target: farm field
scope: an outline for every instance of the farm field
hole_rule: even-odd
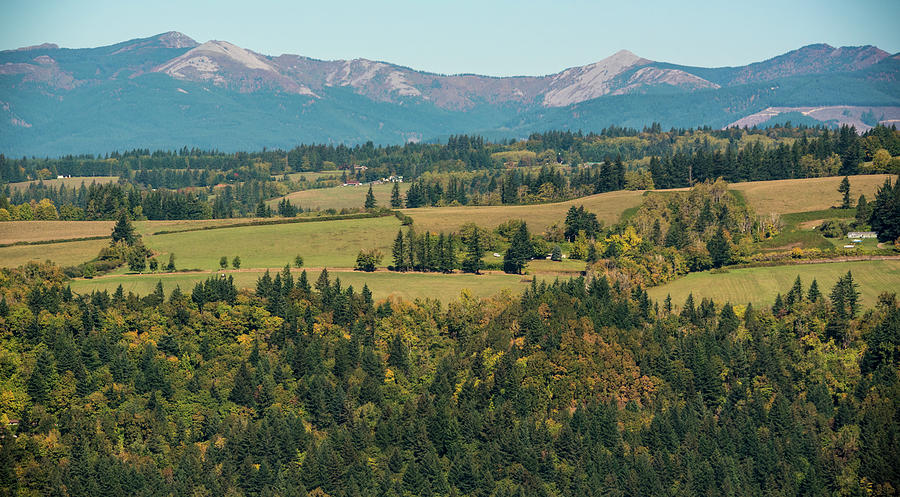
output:
[[[531,205],[438,207],[430,207],[402,210],[413,219],[417,229],[426,229],[434,231],[455,231],[468,222],[473,222],[481,226],[493,228],[509,219],[524,219],[533,233],[540,233],[556,222],[562,225],[569,207],[584,205],[585,209],[597,214],[598,219],[607,225],[617,222],[626,209],[640,205],[642,201],[643,191],[617,191],[589,196],[558,203]]]
[[[313,183],[322,178],[328,178],[335,177],[340,180],[344,171],[338,170],[330,170],[326,171],[296,172],[287,174],[287,177],[292,181],[299,181],[301,177],[306,179],[307,182]]]
[[[487,297],[504,290],[519,293],[529,284],[521,276],[500,274],[473,275],[469,274],[399,273],[383,271],[371,273],[329,270],[330,279],[340,278],[344,288],[351,284],[359,292],[366,283],[376,299],[398,297],[407,300],[419,298],[436,298],[445,303],[457,299],[463,289],[468,289],[475,297]],[[190,273],[131,275],[116,275],[88,280],[80,279],[71,282],[72,290],[78,293],[86,293],[95,290],[113,292],[121,283],[124,291],[142,295],[150,294],[155,289],[157,282],[162,282],[164,291],[167,295],[178,285],[182,291],[189,292],[197,282],[205,280],[216,272]],[[255,288],[257,279],[263,274],[263,270],[242,270],[226,272],[234,277],[237,288]],[[320,270],[309,270],[307,274],[312,284],[320,275]],[[293,270],[294,278],[298,277],[300,270]]]
[[[291,193],[286,196],[267,201],[267,205],[274,209],[283,198],[290,200],[293,205],[308,209],[316,210],[352,208],[363,208],[369,186],[363,185],[359,186],[341,186],[330,188],[309,189]],[[372,186],[379,207],[389,207],[391,193],[393,186],[391,182]],[[399,183],[400,194],[404,196],[411,183]]]
[[[749,204],[760,214],[765,215],[771,213],[783,214],[827,209],[841,204],[841,195],[837,189],[843,177],[831,177],[734,183],[729,185],[729,189],[741,192]],[[880,174],[878,175],[862,175],[850,176],[851,196],[854,201],[863,193],[871,203],[878,189],[891,175]]]
[[[693,293],[696,302],[705,297],[710,298],[719,303],[730,302],[736,305],[750,302],[755,306],[771,306],[778,292],[784,294],[789,291],[795,279],[799,275],[806,291],[815,277],[823,295],[827,296],[836,281],[850,270],[861,294],[861,301],[864,306],[874,306],[879,294],[885,291],[900,292],[900,259],[826,263],[736,269],[723,273],[702,272],[689,274],[665,285],[648,289],[649,296],[661,303],[669,293],[675,306],[681,307],[689,293]]]
[[[565,259],[561,261],[552,261],[544,259],[530,260],[525,269],[526,274],[538,275],[542,278],[548,278],[559,277],[563,279],[579,275],[586,268],[586,261]]]
[[[96,240],[76,241],[48,244],[34,245],[19,245],[0,247],[0,267],[16,267],[31,261],[42,261],[50,260],[60,266],[76,265],[95,258],[101,249],[109,244],[109,240],[100,239]]]
[[[98,236],[109,236],[115,223],[114,221],[10,221],[0,223],[0,244],[7,244],[21,242],[28,242],[71,239]]]
[[[253,268],[280,268],[289,263],[299,254],[304,258],[306,267],[354,267],[359,249],[378,248],[386,255],[385,262],[390,254],[390,247],[401,223],[394,217],[374,218],[242,227],[230,229],[207,230],[159,235],[144,236],[144,244],[159,254],[160,260],[165,261],[170,253],[175,253],[177,268],[212,270],[217,269],[220,256],[227,256],[230,262],[234,256],[240,256],[244,267]]]
[[[119,178],[116,176],[85,176],[83,177],[75,177],[56,179],[58,178],[11,183],[9,185],[11,189],[27,189],[30,184],[35,184],[41,182],[48,187],[58,188],[63,185],[69,188],[79,188],[83,183],[86,187],[92,183],[105,184],[116,182]]]

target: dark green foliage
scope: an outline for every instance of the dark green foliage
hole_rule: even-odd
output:
[[[818,286],[816,279],[813,279],[811,284],[807,295],[807,299],[812,302],[817,302],[821,296],[821,293]]]
[[[462,272],[479,274],[484,265],[482,258],[484,251],[481,245],[480,237],[478,230],[474,230],[467,243],[466,250],[466,255],[462,265]]]
[[[373,190],[371,184],[365,198],[364,207],[367,209],[373,209],[377,206],[377,202],[374,195]]]
[[[900,481],[894,457],[900,447],[896,393],[900,385],[900,315],[895,298],[885,295],[876,308],[851,314],[852,275],[841,278],[847,317],[840,321],[831,300],[808,305],[800,280],[784,292],[778,316],[748,305],[742,321],[734,308],[688,298],[677,316],[667,311],[657,318],[644,290],[599,278],[534,283],[517,298],[454,301],[374,302],[366,286],[358,293],[325,275],[312,290],[302,272],[296,283],[289,270],[261,276],[255,293],[230,294],[234,285],[220,277],[198,285],[191,301],[175,293],[164,303],[156,292],[144,300],[125,294],[68,295],[60,281],[36,281],[40,272],[7,271],[0,283],[4,296],[31,295],[25,302],[9,297],[10,316],[40,315],[34,329],[0,335],[0,377],[24,403],[17,426],[0,427],[0,491],[39,489],[42,495],[121,495],[462,495],[768,495],[889,493]],[[812,339],[825,318],[841,348]]]
[[[369,250],[361,250],[357,256],[355,270],[362,271],[371,272],[376,270],[377,266],[381,263],[382,254],[376,249]]]
[[[731,249],[730,244],[725,235],[723,230],[720,226],[714,236],[707,242],[706,246],[712,260],[713,267],[718,268],[727,265],[731,262]]]
[[[553,261],[557,261],[557,262],[562,260],[562,252],[561,247],[557,244],[556,246],[555,244],[551,253],[551,260]]]
[[[872,211],[873,206],[869,205],[865,196],[861,194],[857,202],[855,220],[855,227],[859,229],[864,229],[868,226]]]
[[[676,217],[672,222],[666,235],[664,244],[668,247],[673,247],[677,249],[682,249],[689,243],[688,233],[680,217]]]
[[[875,199],[871,207],[871,214],[869,219],[869,223],[871,227],[877,234],[879,242],[891,242],[900,238],[900,180],[894,185],[889,177],[878,191]]]
[[[569,242],[574,241],[580,231],[584,231],[588,239],[595,239],[599,234],[601,226],[594,213],[586,211],[583,206],[576,207],[572,206],[567,212],[565,220],[565,230],[564,235]]]
[[[283,217],[295,217],[298,212],[298,208],[291,203],[286,197],[279,202],[278,207],[278,214]]]
[[[399,190],[399,182],[393,182],[391,194],[391,198],[390,202],[393,209],[398,209],[403,207],[402,201]]]
[[[49,399],[49,394],[51,389],[54,372],[54,360],[50,350],[44,349],[39,354],[26,384],[26,391],[34,403],[46,404]]]
[[[852,207],[852,203],[850,195],[850,188],[849,179],[846,175],[841,181],[838,187],[838,192],[842,194],[842,203],[841,208],[848,209]]]
[[[406,255],[407,251],[404,244],[404,238],[402,230],[399,229],[392,248],[392,259],[393,263],[392,268],[395,271],[405,271],[409,269],[406,263]]]
[[[512,239],[509,247],[504,255],[503,262],[503,268],[504,272],[512,274],[520,274],[529,260],[533,257],[533,248],[530,240],[530,236],[525,222],[521,222],[518,229]]]
[[[229,395],[228,400],[237,404],[249,407],[253,407],[256,402],[254,397],[255,383],[247,367],[247,363],[242,363],[234,378],[234,385]]]
[[[111,243],[114,244],[121,241],[130,246],[134,244],[137,239],[132,225],[127,214],[124,210],[120,212],[117,222],[111,234]]]

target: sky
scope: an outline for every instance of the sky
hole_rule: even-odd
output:
[[[735,66],[763,60],[812,43],[827,43],[833,46],[875,45],[891,53],[900,52],[900,1],[721,0],[714,2],[622,0],[616,2],[569,0],[544,1],[402,0],[361,1],[183,0],[0,0],[0,50],[51,42],[67,48],[95,47],[177,30],[199,41],[224,40],[266,55],[289,53],[327,60],[361,58],[380,60],[442,74],[473,73],[497,76],[551,74],[566,68],[598,61],[624,48],[646,59],[703,67]]]

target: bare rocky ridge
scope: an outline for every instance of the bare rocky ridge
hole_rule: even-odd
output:
[[[621,50],[615,54],[598,62],[589,65],[567,69],[552,76],[548,89],[544,95],[543,104],[549,107],[561,107],[595,98],[611,93],[615,89],[609,84],[615,77],[632,67],[648,64],[653,61],[641,58],[626,50]]]

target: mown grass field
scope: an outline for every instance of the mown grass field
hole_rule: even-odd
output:
[[[349,271],[329,271],[331,279],[340,278],[344,288],[351,284],[359,292],[366,283],[377,299],[397,297],[407,300],[418,298],[436,298],[444,302],[455,300],[463,289],[467,289],[476,297],[487,297],[505,289],[518,294],[529,284],[521,276],[498,274],[473,275],[469,274],[400,273],[382,271],[371,273]],[[190,292],[196,283],[205,280],[215,273],[202,273],[149,274],[141,275],[116,275],[88,280],[78,279],[71,282],[73,292],[86,293],[96,290],[113,292],[121,284],[125,292],[132,292],[139,295],[145,295],[153,292],[158,281],[163,283],[164,292],[168,295],[177,285],[185,292]],[[257,279],[264,273],[260,270],[227,272],[234,277],[237,288],[255,288]],[[312,284],[318,278],[320,271],[311,269],[307,274]],[[299,270],[293,270],[295,280],[299,275]]]
[[[115,222],[111,221],[10,221],[0,223],[0,244],[68,239],[110,235]]]
[[[430,207],[403,210],[403,212],[413,218],[416,228],[440,232],[456,231],[464,224],[472,222],[485,227],[493,228],[510,219],[524,219],[532,232],[539,233],[554,223],[563,224],[567,212],[570,207],[584,205],[585,209],[597,214],[598,219],[608,225],[617,222],[626,209],[639,205],[642,201],[643,191],[619,191],[599,194],[558,203],[530,205],[488,206]]]
[[[31,261],[41,262],[50,260],[61,266],[75,265],[95,258],[103,247],[108,245],[109,240],[101,239],[97,240],[78,241],[36,245],[19,245],[4,247],[0,247],[0,267],[16,267]]]
[[[322,188],[305,190],[294,192],[282,197],[268,201],[267,204],[274,209],[283,198],[290,200],[293,205],[302,207],[304,209],[332,209],[339,210],[345,208],[363,208],[369,187],[365,185],[358,186],[342,186],[330,188]],[[393,186],[390,182],[372,186],[378,207],[390,207],[390,197]],[[400,183],[399,188],[401,195],[405,194],[411,183]]]
[[[730,189],[741,192],[749,204],[760,214],[776,213],[781,214],[822,210],[841,205],[842,196],[837,189],[843,177],[832,177],[736,183],[729,185]],[[869,202],[873,201],[878,189],[890,175],[862,175],[850,176],[851,196],[855,202],[860,194],[864,194]]]
[[[563,279],[574,276],[578,276],[581,272],[585,270],[586,265],[585,261],[565,259],[561,261],[554,261],[543,259],[529,261],[525,269],[526,274],[537,275],[541,278],[552,278],[557,276]]]
[[[84,177],[76,177],[57,179],[58,178],[11,183],[9,185],[11,189],[26,189],[31,184],[36,184],[42,181],[45,186],[49,187],[58,188],[63,185],[69,188],[79,188],[83,183],[86,187],[92,183],[103,184],[116,182],[119,178],[116,176],[86,176]]]
[[[651,298],[661,302],[670,294],[674,305],[681,306],[689,294],[693,293],[696,302],[705,297],[710,298],[718,303],[747,304],[771,306],[778,293],[787,294],[798,274],[806,290],[815,277],[823,295],[827,295],[836,281],[848,271],[852,271],[854,281],[858,283],[863,305],[872,307],[882,291],[900,292],[900,260],[876,260],[872,261],[842,262],[734,269],[724,273],[703,272],[690,274],[667,284],[647,290]]]
[[[325,179],[334,178],[340,180],[344,171],[338,170],[330,170],[328,171],[306,172],[298,172],[290,173],[286,176],[292,181],[298,181],[302,178],[311,183],[315,182],[321,178],[327,178]]]
[[[292,262],[296,255],[302,255],[307,267],[353,267],[360,249],[378,248],[385,254],[385,265],[390,255],[390,248],[400,224],[395,217],[374,218],[217,229],[148,236],[144,236],[144,244],[159,254],[160,260],[166,261],[169,253],[175,253],[177,268],[210,270],[217,269],[220,257],[225,256],[231,261],[234,256],[240,256],[244,268],[278,268]]]

